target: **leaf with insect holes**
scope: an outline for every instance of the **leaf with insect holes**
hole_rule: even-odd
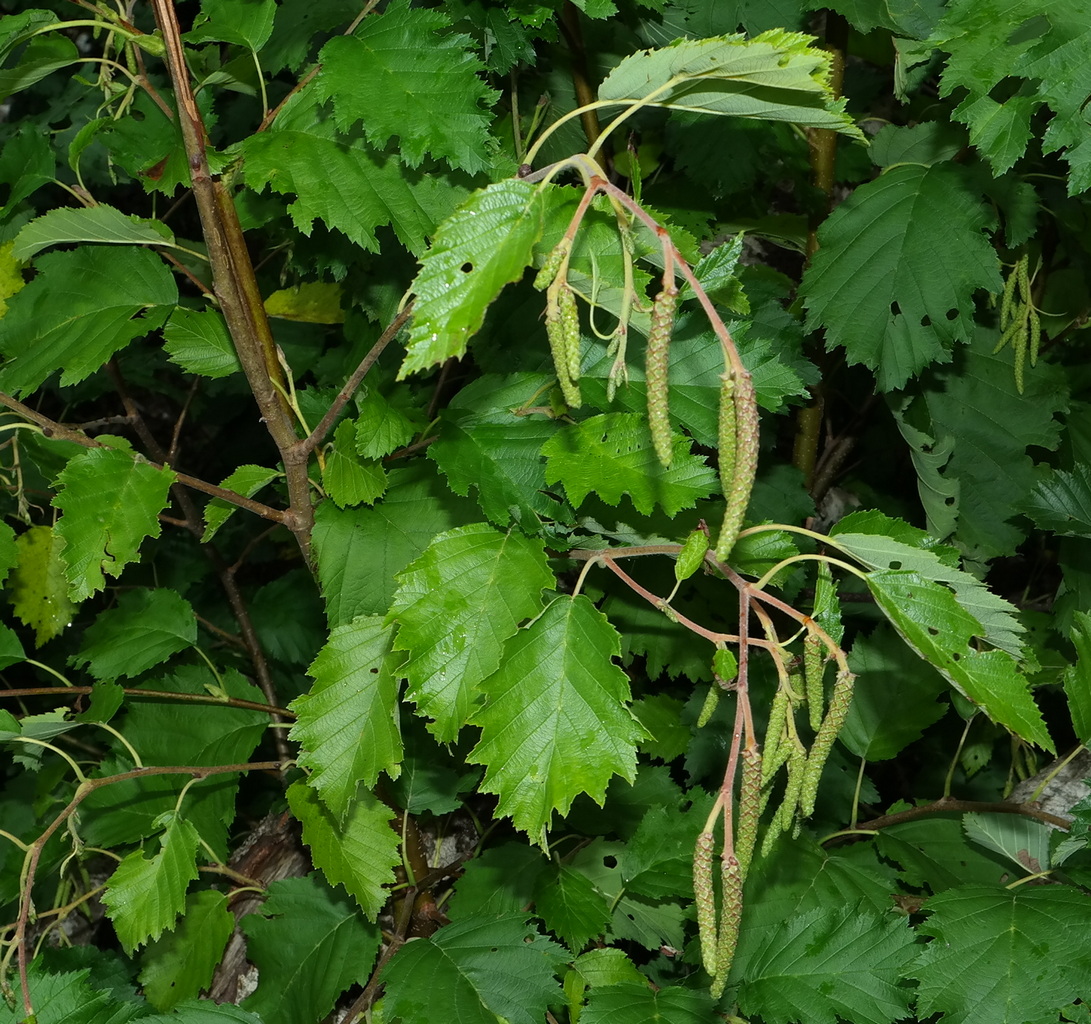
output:
[[[808,330],[825,327],[828,347],[843,345],[850,364],[863,363],[876,373],[879,388],[885,392],[903,387],[906,381],[934,362],[949,362],[954,343],[969,341],[973,333],[974,294],[979,288],[995,293],[1002,289],[998,256],[985,232],[995,224],[995,215],[981,200],[979,191],[963,169],[944,162],[931,167],[914,164],[893,167],[876,180],[863,184],[830,215],[818,232],[821,245],[804,275],[801,293],[806,298]]]
[[[647,105],[700,113],[782,121],[840,132],[861,140],[864,136],[844,110],[845,100],[836,98],[830,84],[830,54],[812,45],[813,37],[776,28],[750,39],[740,34],[698,40],[682,39],[660,49],[641,51],[621,61],[599,86],[598,99],[622,103],[643,99]]]
[[[601,805],[609,779],[616,774],[631,782],[635,775],[636,744],[644,732],[629,710],[630,690],[627,676],[613,660],[620,652],[620,636],[588,599],[582,596],[556,598],[539,617],[505,643],[498,669],[481,684],[486,704],[470,720],[481,727],[481,739],[467,759],[487,768],[480,790],[499,795],[498,814],[512,816],[515,825],[538,841],[556,811],[565,814],[578,794],[584,792]]]
[[[66,564],[61,555],[65,541],[53,526],[33,526],[15,540],[19,560],[10,576],[8,587],[13,611],[20,621],[35,631],[35,642],[40,646],[59,634],[71,621],[77,606],[69,599],[69,584],[65,574]]]
[[[562,482],[571,501],[577,508],[592,491],[606,502],[615,506],[626,493],[638,511],[647,516],[658,503],[670,517],[718,490],[717,476],[704,460],[690,452],[691,442],[679,434],[673,435],[673,450],[670,468],[664,468],[655,454],[646,418],[633,413],[607,413],[561,428],[542,446],[542,453],[547,459],[546,483]]]
[[[977,620],[959,604],[955,595],[945,587],[910,571],[879,570],[868,574],[867,583],[877,603],[906,642],[964,696],[983,709],[990,718],[1024,738],[1050,751],[1055,749],[1040,712],[1029,690],[1029,685],[1012,656],[1001,650],[981,651],[971,645],[971,639],[984,636],[985,630]]]
[[[106,583],[105,575],[119,577],[127,564],[138,560],[140,547],[145,538],[160,536],[161,526],[158,517],[169,501],[169,491],[176,475],[168,468],[157,469],[128,452],[111,448],[96,448],[85,451],[71,459],[56,481],[60,488],[52,503],[64,513],[55,529],[66,545],[62,550],[72,600],[79,602],[103,589]]]
[[[302,747],[297,763],[312,770],[310,784],[338,819],[344,817],[355,798],[359,783],[373,787],[381,770],[396,778],[403,750],[398,718],[398,680],[393,671],[401,656],[390,654],[391,630],[379,617],[360,616],[350,623],[336,627],[308,671],[315,681],[309,692],[293,700],[290,708],[298,716],[289,736]]]
[[[172,929],[178,916],[184,910],[186,890],[190,882],[199,877],[195,860],[199,837],[194,825],[168,812],[169,824],[159,839],[160,850],[149,859],[145,857],[143,849],[139,848],[124,858],[107,881],[102,899],[122,945],[129,953],[149,939],[157,939],[165,929]]]
[[[399,372],[399,379],[465,353],[469,341],[480,327],[487,309],[506,285],[519,279],[532,261],[534,245],[542,235],[544,206],[538,186],[518,180],[504,180],[473,193],[439,228],[412,287],[416,298],[406,357]]]
[[[503,642],[516,633],[519,623],[536,615],[542,609],[541,591],[555,587],[555,579],[548,567],[542,543],[515,533],[504,534],[487,524],[476,524],[438,535],[426,551],[399,575],[399,587],[389,614],[400,624],[393,649],[410,653],[400,670],[410,680],[406,696],[417,704],[418,713],[435,719],[429,728],[441,742],[454,742],[478,696],[478,685],[499,666]]]

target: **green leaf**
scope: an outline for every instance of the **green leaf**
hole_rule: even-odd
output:
[[[76,605],[69,599],[69,584],[65,574],[66,564],[61,555],[65,540],[54,527],[34,526],[16,538],[18,561],[8,583],[14,614],[26,625],[34,629],[36,642],[39,647],[63,631],[75,615]]]
[[[0,373],[0,387],[19,396],[37,389],[52,372],[62,369],[61,385],[77,384],[103,365],[114,353],[161,326],[178,299],[175,282],[160,258],[146,249],[83,246],[73,251],[49,253],[36,260],[38,275],[10,300],[8,312],[0,321],[0,350],[6,361]]]
[[[944,688],[942,679],[927,662],[911,657],[900,640],[889,627],[880,627],[870,635],[856,639],[850,654],[849,666],[857,676],[853,692],[853,700],[838,739],[856,756],[872,761],[886,760],[894,757],[911,743],[919,739],[925,729],[944,715],[947,706],[935,701]]]
[[[378,253],[380,246],[375,230],[390,224],[404,246],[414,253],[420,253],[434,229],[436,212],[446,209],[446,199],[437,195],[439,180],[433,182],[421,175],[415,179],[394,156],[380,154],[361,144],[352,144],[323,136],[304,123],[303,130],[275,129],[250,136],[241,145],[247,184],[259,193],[267,187],[280,194],[295,193],[297,198],[287,208],[295,226],[303,235],[310,235],[316,218],[343,234],[359,247]]]
[[[247,497],[252,497],[266,485],[281,475],[277,470],[254,465],[241,465],[218,485]],[[238,510],[238,506],[219,498],[214,498],[209,501],[204,511],[205,530],[201,539],[203,544],[210,542],[220,528],[233,513]]]
[[[557,934],[571,951],[578,953],[592,939],[605,933],[611,914],[611,909],[605,898],[585,875],[562,864],[550,864],[538,877],[534,895],[535,909],[550,930]]]
[[[829,532],[838,544],[870,569],[911,570],[932,581],[947,584],[955,594],[959,604],[985,628],[984,640],[1018,658],[1022,654],[1024,626],[1017,620],[1015,607],[992,592],[980,581],[957,567],[957,553],[953,548],[941,548],[927,533],[873,510],[852,513],[839,521]]]
[[[599,86],[598,98],[624,104],[644,99],[645,104],[702,113],[784,121],[841,132],[854,138],[864,138],[844,109],[844,101],[835,99],[830,86],[830,55],[809,45],[814,37],[774,28],[750,40],[739,34],[700,40],[679,40],[662,49],[641,51],[622,60]]]
[[[221,41],[240,45],[257,52],[264,46],[273,31],[274,19],[277,9],[274,0],[202,0],[201,13],[194,18],[192,30],[185,35],[188,42]]]
[[[989,813],[968,813],[963,816],[963,828],[969,840],[1008,859],[1016,866],[1016,870],[1025,875],[1037,874],[1051,867],[1049,844],[1052,829],[1041,822],[1011,814]]]
[[[542,606],[541,591],[555,587],[555,580],[547,565],[542,543],[511,532],[505,535],[486,524],[476,524],[438,535],[423,555],[402,572],[390,614],[400,625],[393,649],[410,653],[401,670],[409,680],[408,698],[417,703],[418,713],[435,719],[429,728],[440,742],[454,742],[479,694],[478,685],[499,666],[503,642],[516,633],[519,623],[538,614]]]
[[[28,88],[57,70],[82,61],[83,57],[73,41],[63,34],[39,35],[29,40],[16,67],[0,71],[0,102],[4,102],[13,94]]]
[[[136,676],[196,643],[196,617],[189,603],[173,590],[159,588],[127,591],[120,594],[116,607],[103,612],[85,632],[81,651],[70,659],[75,666],[86,666],[90,674],[101,681]]]
[[[165,929],[171,930],[185,905],[185,896],[189,883],[199,876],[195,860],[199,834],[191,823],[172,814],[166,830],[159,840],[160,850],[149,859],[145,857],[143,849],[137,849],[124,858],[110,877],[102,899],[122,945],[129,953],[149,939],[157,939]]]
[[[498,670],[481,684],[487,703],[471,720],[482,727],[481,739],[467,760],[487,766],[480,790],[499,795],[498,814],[511,816],[516,826],[538,841],[548,826],[555,810],[566,813],[577,794],[585,791],[601,806],[610,777],[617,774],[630,781],[635,777],[635,745],[643,732],[627,708],[630,695],[628,678],[613,661],[620,649],[618,633],[586,597],[555,599],[536,620],[505,643]]]
[[[315,789],[303,781],[296,781],[286,792],[291,811],[301,823],[303,839],[309,848],[313,862],[323,873],[331,886],[342,885],[355,900],[367,918],[374,922],[387,900],[388,894],[384,886],[395,882],[394,868],[401,864],[400,841],[398,834],[390,825],[395,813],[376,798],[370,790],[361,787],[345,814],[340,819],[334,816],[321,801]]]
[[[465,353],[469,341],[481,326],[487,308],[506,285],[519,279],[533,258],[533,248],[543,231],[544,205],[539,187],[521,180],[508,180],[495,183],[472,194],[438,229],[413,285],[416,300],[406,357],[399,372],[399,379]]]
[[[0,624],[0,671],[25,660],[26,654],[18,637],[8,626]]]
[[[1046,477],[1040,481],[1034,491],[1021,506],[1020,510],[1030,517],[1040,529],[1054,532],[1063,536],[1091,536],[1091,467],[1081,462],[1075,466],[1072,471],[1054,470]]]
[[[45,248],[61,243],[82,242],[108,244],[173,246],[175,238],[167,226],[158,221],[128,216],[107,204],[86,208],[60,208],[52,210],[28,223],[15,238],[13,254],[19,260],[29,259]]]
[[[937,818],[901,822],[883,831],[877,839],[879,854],[900,867],[901,880],[907,885],[936,893],[946,889],[957,889],[967,885],[989,885],[996,889],[1011,880],[1010,865],[1004,860],[968,841],[959,819],[953,817]]]
[[[975,290],[983,288],[995,293],[1002,289],[998,258],[985,233],[996,219],[973,191],[961,170],[947,163],[928,167],[908,165],[892,168],[878,179],[858,187],[819,228],[820,247],[804,276],[801,293],[806,298],[808,330],[826,327],[827,344],[844,346],[850,364],[862,363],[874,371],[881,391],[896,389],[933,362],[948,362],[953,344],[971,339]]]
[[[961,693],[984,710],[990,718],[1028,740],[1050,751],[1055,749],[1044,722],[1014,659],[1005,652],[998,650],[983,652],[971,646],[971,638],[984,636],[984,628],[960,606],[951,591],[910,571],[878,570],[867,577],[868,586],[880,607],[905,641]]]
[[[379,459],[408,443],[416,433],[417,428],[413,421],[376,389],[372,389],[363,396],[357,396],[359,412],[355,422],[357,453],[365,458]]]
[[[39,189],[53,180],[56,164],[53,151],[47,138],[29,124],[7,136],[0,154],[0,182],[9,186],[7,198],[0,207],[0,217],[4,217],[20,203]],[[54,20],[56,16],[50,12],[24,12],[24,14],[45,15]],[[4,23],[10,23],[18,15],[7,15]]]
[[[704,460],[690,452],[691,442],[676,433],[672,440],[673,459],[669,470],[663,467],[654,452],[646,419],[636,413],[606,413],[562,428],[542,446],[542,453],[547,459],[546,483],[562,482],[570,501],[578,508],[592,491],[609,504],[617,505],[623,494],[628,494],[637,510],[647,516],[657,504],[671,517],[718,490],[717,476]]]
[[[924,905],[930,916],[920,929],[935,939],[926,945],[915,973],[919,980],[918,1010],[923,1016],[942,1012],[944,1021],[956,1024],[985,1020],[999,1024],[1055,1019],[1058,1010],[1086,993],[1086,980],[1091,970],[1091,956],[1083,939],[1090,921],[1087,897],[1074,889],[1058,886],[1007,891],[966,886],[933,897]]]
[[[265,1024],[292,1024],[323,1019],[333,1008],[337,997],[352,984],[366,984],[382,938],[378,927],[363,920],[354,901],[324,885],[314,873],[304,878],[292,878],[270,883],[261,916],[253,914],[243,919],[243,928],[248,938],[247,955],[260,971],[258,989],[245,1000],[245,1008],[257,1014]]]
[[[691,738],[690,729],[681,723],[681,713],[684,706],[683,701],[665,694],[654,694],[633,702],[632,712],[649,737],[640,743],[640,749],[652,757],[669,763],[685,752]]]
[[[982,560],[1010,552],[1024,540],[1024,532],[1009,521],[1022,507],[1041,479],[1027,450],[1033,446],[1055,451],[1061,441],[1061,426],[1055,416],[1068,405],[1065,373],[1041,362],[1027,376],[1023,395],[1016,391],[1009,354],[991,354],[998,335],[995,330],[979,330],[971,347],[960,349],[952,366],[931,374],[911,399],[907,395],[898,409],[903,435],[911,422],[922,432],[912,436],[905,434],[912,445],[922,447],[925,459],[917,462],[920,490],[929,513],[929,531],[943,539],[951,532],[932,522],[935,507],[945,516],[951,509],[944,502],[956,498],[955,537],[961,549]]]
[[[372,505],[385,493],[387,482],[386,472],[378,461],[362,461],[356,452],[355,425],[346,419],[336,429],[333,448],[328,452],[322,474],[323,486],[329,496],[342,508],[353,505],[364,504]]]
[[[571,514],[567,507],[547,492],[542,446],[557,431],[553,423],[538,417],[518,415],[504,404],[516,409],[533,395],[543,377],[527,374],[501,380],[488,374],[461,391],[442,416],[440,439],[430,446],[428,453],[446,477],[453,492],[466,496],[475,487],[478,504],[490,521],[501,527],[514,522],[527,533],[538,532],[543,520],[571,521]]]
[[[41,967],[39,961],[33,961],[28,968],[29,995],[34,1005],[36,1024],[124,1024],[139,1017],[146,1020],[142,1013],[144,1008],[133,1002],[120,1005],[112,993],[91,986],[89,979],[91,968],[60,973],[46,973]],[[13,1010],[5,1002],[0,1004],[0,1023],[5,1024],[25,1024],[27,1018],[23,1012],[21,1002],[17,1011]]]
[[[592,987],[588,1004],[579,1017],[581,1024],[658,1024],[667,1020],[674,1024],[705,1024],[716,1016],[711,998],[706,991],[666,986],[655,991],[649,984],[640,985],[627,981],[617,985]]]
[[[1068,635],[1076,650],[1077,660],[1065,668],[1063,677],[1064,687],[1072,719],[1073,728],[1079,741],[1086,745],[1091,742],[1091,614],[1077,611],[1073,613],[1073,623]]]
[[[317,555],[318,573],[330,626],[342,625],[363,614],[385,615],[394,597],[397,573],[424,550],[437,533],[480,517],[473,503],[454,497],[440,482],[430,464],[423,459],[411,467],[390,471],[388,493],[374,509],[360,508],[341,510],[331,501],[320,504],[316,511],[313,539]]]
[[[350,623],[333,629],[328,641],[307,672],[316,680],[309,693],[297,698],[290,706],[298,718],[289,736],[301,745],[298,764],[311,770],[310,783],[338,819],[344,819],[356,796],[358,785],[373,786],[382,770],[396,778],[403,752],[398,719],[398,680],[394,670],[401,658],[390,651],[392,629],[378,617],[359,616]]]
[[[235,920],[229,909],[227,894],[209,890],[190,894],[187,900],[185,913],[175,930],[148,944],[143,954],[140,978],[146,998],[156,1009],[166,1011],[185,1000],[196,998],[209,984],[235,926]]]
[[[911,994],[901,981],[918,948],[904,918],[881,914],[865,903],[852,907],[821,906],[792,916],[778,929],[767,933],[762,944],[749,960],[747,974],[739,979],[737,998],[742,1012],[802,1024],[835,1024],[838,1017],[859,1024],[889,1024],[906,1016]]]
[[[259,1017],[229,1003],[217,1004],[208,1000],[193,1000],[175,1006],[170,1014],[158,1014],[140,1018],[144,1024],[266,1024]]]
[[[447,31],[452,20],[440,10],[411,9],[405,0],[398,0],[378,15],[365,19],[353,37],[335,37],[323,47],[319,59],[322,68],[315,85],[323,100],[333,100],[334,119],[340,131],[346,131],[362,120],[369,143],[384,148],[393,136],[398,136],[397,150],[409,166],[418,167],[426,154],[446,160],[453,167],[475,173],[488,169],[489,107],[499,96],[479,78],[484,69],[470,36]],[[381,94],[382,104],[373,102]]]
[[[104,572],[115,578],[120,576],[126,565],[137,560],[141,544],[146,537],[158,537],[161,529],[158,517],[168,503],[169,491],[176,475],[169,469],[157,469],[127,452],[110,448],[94,448],[81,453],[71,459],[56,481],[60,489],[52,503],[64,513],[55,530],[64,542],[62,555],[66,564],[72,599],[79,602],[102,589],[106,583]]]
[[[435,935],[402,945],[383,972],[386,993],[384,1004],[387,1013],[405,1024],[433,1024],[435,1017],[434,993],[443,991],[445,1004],[460,1024],[536,1024],[559,992],[553,974],[566,958],[562,948],[539,934],[524,914],[510,914],[499,917],[455,922],[439,930]],[[428,978],[428,988],[422,987],[421,978]]]
[[[221,313],[215,310],[194,310],[183,307],[177,307],[164,328],[164,348],[171,360],[187,372],[213,378],[226,377],[242,369]]]
[[[1091,157],[1088,128],[1081,112],[1091,81],[1077,55],[1087,49],[1090,31],[1080,5],[1064,0],[1036,3],[1026,0],[975,2],[971,0],[954,0],[928,42],[950,53],[941,80],[941,95],[946,96],[964,87],[968,92],[953,116],[969,125],[972,141],[990,161],[994,175],[999,176],[1021,155],[1030,136],[1030,116],[1045,105],[1054,113],[1041,142],[1044,153],[1063,152],[1070,164],[1069,195],[1076,195],[1091,186]],[[1017,84],[1020,79],[1033,84],[1033,92],[1021,90],[1002,105],[988,95],[1002,82]],[[1018,31],[1029,24],[1030,31]]]

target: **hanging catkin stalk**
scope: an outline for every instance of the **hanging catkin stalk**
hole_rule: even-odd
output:
[[[748,372],[731,369],[722,376],[719,417],[719,450],[721,483],[726,499],[725,515],[716,547],[716,558],[722,562],[727,561],[738,537],[750,499],[757,465],[759,430],[758,410],[752,384]]]
[[[651,324],[647,344],[645,369],[649,426],[655,451],[660,463],[668,469],[672,460],[672,434],[669,418],[669,348],[679,293],[672,276],[670,281],[664,281],[664,287],[655,298],[651,313]]]

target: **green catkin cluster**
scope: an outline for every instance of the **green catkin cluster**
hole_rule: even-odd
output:
[[[818,731],[807,759],[799,801],[801,816],[806,817],[813,813],[816,796],[822,772],[836,738],[845,722],[851,704],[855,676],[846,669],[838,673],[831,696],[829,707]]]
[[[797,740],[788,742],[789,754],[787,758],[788,770],[788,779],[781,802],[767,828],[763,841],[761,851],[763,857],[768,855],[779,835],[792,827],[803,786],[808,760],[806,752]]]
[[[578,313],[575,296],[566,285],[551,289],[548,295],[546,314],[546,328],[552,356],[564,400],[571,408],[579,408],[582,403],[578,381],[580,373],[580,334]]]
[[[817,733],[822,723],[825,701],[823,682],[825,663],[825,652],[824,645],[819,637],[809,633],[804,640],[804,674],[805,690],[811,728]]]
[[[693,872],[695,900],[703,963],[706,970],[711,976],[715,976],[716,970],[718,934],[717,930],[715,896],[713,878],[713,863],[715,843],[714,835],[710,832],[702,832],[697,838],[694,855]]]
[[[789,697],[785,688],[778,688],[770,707],[770,712],[762,752],[762,782],[767,785],[787,759],[790,750],[789,742],[784,734],[789,704]]]
[[[655,298],[651,313],[651,325],[647,343],[645,372],[649,426],[655,451],[662,466],[669,468],[672,460],[672,434],[669,418],[669,349],[679,292],[673,285],[662,289]]]
[[[761,753],[756,748],[742,750],[742,775],[739,799],[739,810],[735,844],[735,851],[739,862],[741,879],[746,879],[756,843],[761,807],[761,795],[763,771]]]
[[[1028,254],[1022,254],[1006,280],[1001,304],[1000,319],[1001,337],[994,349],[994,355],[1010,343],[1013,349],[1015,382],[1019,393],[1023,393],[1025,361],[1029,350],[1031,367],[1036,365],[1039,352],[1041,331],[1040,317],[1032,298]]]
[[[749,502],[757,465],[759,432],[758,411],[752,387],[747,379],[744,387],[728,373],[722,376],[719,418],[719,450],[721,483],[726,499],[725,515],[716,547],[716,559],[726,562],[738,538]]]

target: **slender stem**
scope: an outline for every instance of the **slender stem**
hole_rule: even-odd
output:
[[[903,811],[877,817],[856,825],[853,831],[876,831],[909,821],[916,820],[941,813],[1001,813],[1022,815],[1067,831],[1072,823],[1068,819],[1043,811],[1031,805],[1002,802],[987,802],[966,800],[944,797],[939,800]]]
[[[284,708],[231,697],[219,697],[208,694],[192,694],[150,690],[141,688],[126,688],[122,690],[127,697],[166,701],[174,701],[209,706],[220,706],[251,710],[292,719],[296,718],[294,713]],[[93,686],[69,686],[64,689],[56,687],[35,687],[0,689],[0,698],[8,697],[17,698],[40,696],[53,696],[65,698],[71,695],[90,695],[93,691]]]

